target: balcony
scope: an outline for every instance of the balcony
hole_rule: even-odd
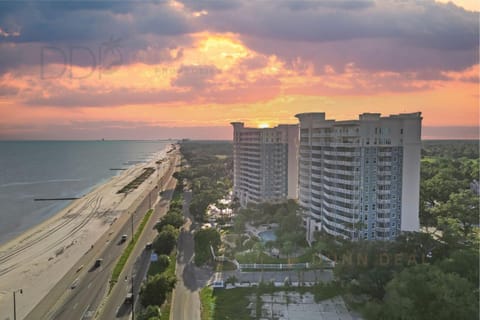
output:
[[[350,195],[356,195],[358,192],[355,190],[346,189],[332,186],[328,184],[323,184],[323,188],[328,190],[330,191],[337,192]]]
[[[360,153],[358,152],[340,151],[324,151],[325,156],[326,155],[338,156],[342,156],[359,157],[360,155]]]
[[[354,160],[350,161],[341,161],[337,160],[323,159],[323,161],[325,164],[336,165],[341,165],[348,166],[357,167],[359,166],[359,162]]]
[[[333,169],[325,167],[324,166],[324,171],[327,172],[334,174],[349,175],[355,174],[354,173],[355,171],[353,169],[351,170]]]

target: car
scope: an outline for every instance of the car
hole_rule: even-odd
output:
[[[99,258],[101,259],[97,259],[95,262],[94,266],[95,268],[100,267],[103,261],[103,259]]]
[[[147,250],[153,249],[152,248],[152,244],[153,243],[150,242],[146,243],[145,248]]]
[[[74,289],[78,286],[79,280],[80,279],[76,278],[71,285],[71,289]]]
[[[131,292],[127,294],[124,301],[124,304],[129,305],[133,304],[133,295]]]
[[[125,242],[127,240],[128,236],[128,235],[125,234],[121,236],[121,242]]]

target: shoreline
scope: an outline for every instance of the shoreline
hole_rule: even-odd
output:
[[[26,228],[25,230],[19,232],[11,238],[3,240],[0,244],[0,256],[6,250],[8,250],[8,246],[12,243],[23,241],[25,237],[37,231],[46,224],[59,218],[63,211],[73,209],[69,207],[74,206],[75,202],[80,201],[93,192],[105,185],[109,184],[114,179],[118,178],[135,168],[139,166],[143,166],[153,161],[151,160],[158,158],[159,155],[163,153],[163,157],[166,157],[167,151],[171,146],[173,144],[167,144],[163,150],[152,153],[152,159],[146,162],[133,164],[121,171],[113,171],[117,172],[108,178],[103,178],[99,181],[91,186],[83,189],[74,195],[79,199],[65,200],[70,202],[60,209],[54,211],[44,220],[39,221],[38,223]]]
[[[157,179],[166,173],[164,166],[157,166],[155,161],[168,157],[168,152],[172,147],[172,143],[160,151],[154,153],[149,161],[133,165],[126,170],[122,171],[103,182],[91,187],[89,192],[79,199],[71,201],[67,206],[55,213],[50,217],[0,245],[0,320],[11,315],[11,292],[19,288],[23,289],[22,299],[17,299],[17,315],[19,320],[25,317],[77,261],[90,250],[97,241],[103,237],[120,218],[128,214],[130,208],[138,206],[138,202],[149,188],[153,180]],[[164,169],[161,174],[157,173],[148,178],[136,189],[126,195],[116,193],[117,191],[132,180],[148,166]]]

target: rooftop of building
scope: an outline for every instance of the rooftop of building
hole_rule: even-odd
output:
[[[311,112],[307,113],[301,113],[294,115],[300,120],[309,118],[322,121],[333,122],[338,125],[351,125],[356,124],[360,121],[372,121],[385,120],[408,119],[422,119],[421,112],[407,113],[394,114],[382,117],[380,113],[363,113],[359,115],[358,119],[346,120],[342,120],[338,121],[334,119],[326,119],[326,115],[325,112]]]
[[[231,124],[232,126],[244,129],[259,130],[267,130],[265,131],[271,130],[285,128],[289,128],[298,127],[298,124],[278,124],[277,126],[271,127],[245,127],[243,122],[231,122]]]

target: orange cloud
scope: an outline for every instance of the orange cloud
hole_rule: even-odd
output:
[[[85,75],[91,73],[88,77],[68,77],[68,73],[61,76],[44,79],[25,72],[20,75],[9,73],[4,74],[0,83],[16,89],[0,97],[0,128],[13,125],[25,128],[30,124],[62,124],[67,126],[74,121],[118,121],[124,124],[139,122],[147,125],[172,127],[227,126],[229,122],[240,120],[254,126],[262,124],[297,123],[294,114],[301,112],[324,111],[332,118],[343,119],[356,118],[359,113],[368,112],[394,113],[421,111],[424,117],[424,125],[478,126],[478,76],[480,69],[479,64],[460,72],[438,72],[434,73],[379,71],[371,72],[362,69],[349,62],[340,73],[325,62],[323,73],[315,73],[313,65],[308,61],[300,58],[288,64],[275,55],[265,55],[248,48],[236,34],[227,33],[223,34],[203,32],[191,35],[194,40],[191,46],[172,49],[169,54],[176,58],[157,64],[136,63],[118,66],[106,72],[85,67],[75,66],[70,70],[72,75]],[[52,71],[61,69],[61,65],[52,65]]]

